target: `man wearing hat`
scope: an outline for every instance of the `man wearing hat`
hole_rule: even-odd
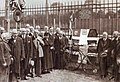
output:
[[[18,36],[17,31],[15,28],[12,33],[12,36],[8,43],[11,49],[11,53],[10,51],[11,55],[15,58],[15,61],[12,67],[12,73],[15,74],[16,78],[21,78],[22,77],[21,72],[21,63],[20,65],[21,61],[23,61],[25,57],[24,49],[23,40],[19,37]]]

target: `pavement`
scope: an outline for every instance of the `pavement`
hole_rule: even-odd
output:
[[[98,75],[88,75],[84,74],[79,71],[73,72],[74,71],[62,70],[54,70],[50,73],[48,74],[44,74],[43,73],[42,78],[38,77],[33,78],[29,78],[29,80],[23,80],[19,82],[115,82],[113,80],[109,81],[107,78],[103,79],[100,79]]]

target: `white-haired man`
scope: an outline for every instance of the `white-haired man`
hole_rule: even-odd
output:
[[[100,74],[101,78],[106,77],[107,73],[108,65],[109,62],[108,62],[110,55],[109,51],[110,52],[111,41],[108,37],[108,33],[107,32],[103,32],[103,34],[102,38],[99,39],[97,48],[98,54],[99,66]]]
[[[118,82],[119,77],[118,74],[119,66],[120,62],[118,60],[120,57],[119,53],[120,55],[120,43],[119,32],[118,31],[114,31],[113,33],[113,37],[111,45],[111,53],[112,51],[111,55],[111,59],[113,67],[113,71],[112,74],[113,72],[113,77],[115,80],[115,82]]]
[[[16,29],[14,29],[12,33],[12,38],[10,39],[8,43],[11,49],[11,53],[10,51],[11,55],[15,58],[15,61],[11,69],[13,74],[15,74],[16,78],[22,78],[23,74],[22,76],[21,69],[21,63],[25,57],[24,48],[23,40],[19,37]]]

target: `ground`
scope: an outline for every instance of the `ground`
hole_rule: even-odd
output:
[[[89,75],[89,76],[84,74],[79,71],[73,72],[74,71],[60,70],[53,70],[51,73],[42,75],[42,78],[37,77],[33,78],[29,78],[29,80],[19,81],[22,82],[112,82],[114,81],[110,81],[106,78],[104,79],[100,79],[98,75]]]

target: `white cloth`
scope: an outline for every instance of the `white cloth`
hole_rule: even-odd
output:
[[[38,38],[37,38],[33,41],[36,48],[37,50],[38,48],[39,56],[39,57],[43,57],[44,56],[42,46],[40,45],[41,41],[43,45],[44,43],[42,39],[43,38],[39,38],[39,41]]]

